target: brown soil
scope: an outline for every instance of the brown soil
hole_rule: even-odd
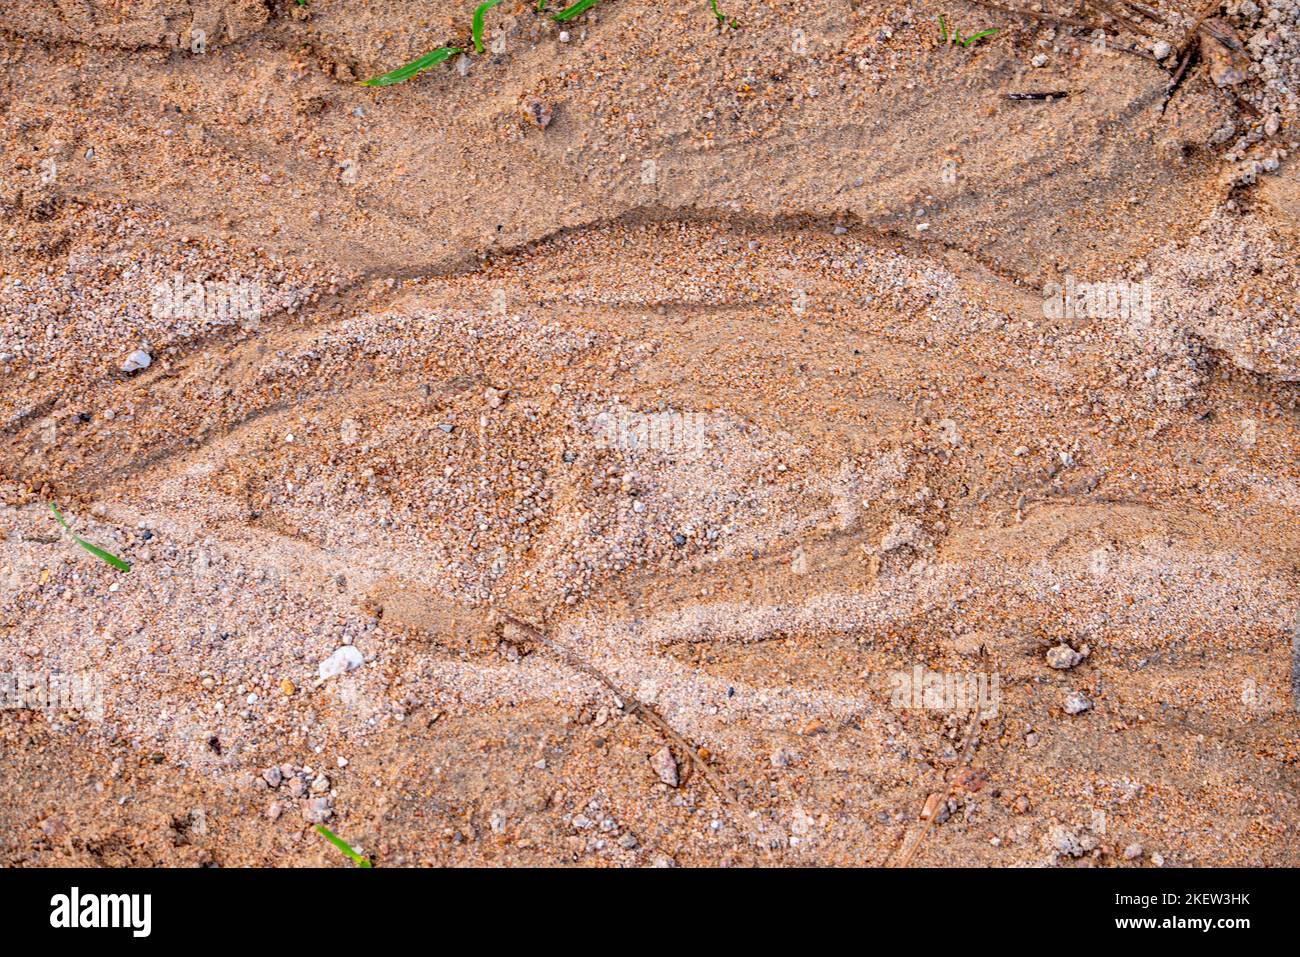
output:
[[[1300,11],[1293,1],[1225,4],[1212,21],[1243,40],[1243,81],[1218,85],[1230,52],[1203,32],[1187,76],[1168,99],[1175,64],[1112,48],[1181,40],[1199,10],[1162,3],[1147,38],[1083,5],[1050,9],[1112,28],[1118,42],[965,3],[931,9],[880,0],[822,0],[781,8],[720,0],[740,29],[719,28],[705,3],[674,6],[607,0],[565,28],[510,0],[487,14],[492,50],[381,91],[354,83],[468,34],[470,5],[266,0],[15,0],[0,30],[0,674],[52,671],[96,676],[104,711],[0,709],[0,864],[348,865],[309,825],[318,818],[385,865],[1223,865],[1296,865],[1300,620],[1300,174],[1295,163]],[[255,282],[266,308],[254,319],[156,315],[156,285]],[[1149,283],[1151,315],[1047,315],[1044,285],[1074,280]],[[998,706],[976,723],[968,706],[901,707],[892,691],[919,666],[932,674],[997,676]],[[59,503],[77,534],[134,563],[126,575],[78,548],[49,513]],[[939,44],[937,14],[967,33],[998,26],[998,36],[964,49]],[[318,665],[350,643],[365,664],[322,680]],[[681,429],[610,442],[609,423]],[[1086,656],[1070,669],[1048,666],[1062,643]],[[1007,100],[1031,91],[1069,91],[1060,100]],[[151,356],[147,369],[121,371],[135,349]]]

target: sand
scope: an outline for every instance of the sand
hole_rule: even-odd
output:
[[[1029,866],[1296,865],[1300,555],[1300,175],[1296,172],[1300,7],[1287,0],[1216,7],[1172,96],[1180,43],[1201,10],[1161,3],[1139,30],[1087,6],[1038,8],[1107,27],[1112,38],[965,3],[941,10],[869,0],[779,8],[724,1],[735,28],[717,24],[706,3],[674,8],[608,0],[563,27],[510,0],[487,14],[486,50],[381,91],[356,83],[443,43],[468,41],[469,6],[239,0],[60,5],[17,0],[0,41],[0,679],[62,674],[92,682],[99,700],[0,709],[0,864],[351,866],[312,829],[323,821],[380,865],[674,866],[790,865]],[[53,519],[54,502],[80,537],[133,564],[126,574],[83,550]],[[954,28],[1000,32],[967,48],[939,43],[938,13]]]

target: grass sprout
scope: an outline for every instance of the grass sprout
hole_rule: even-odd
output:
[[[552,19],[558,22],[566,22],[576,18],[596,4],[599,0],[580,0],[568,7],[556,14],[552,15]]]
[[[485,51],[482,42],[485,15],[487,11],[498,4],[501,0],[487,0],[487,2],[480,4],[475,10],[472,17],[472,40],[475,51],[481,55]]]
[[[719,10],[717,0],[710,0],[710,5],[713,13],[719,24],[725,24],[733,29],[738,29],[738,21],[733,17],[728,17],[722,14]]]
[[[403,82],[464,51],[459,47],[445,46],[436,49],[390,72],[362,81],[362,86],[383,87]]]
[[[997,29],[987,29],[964,39],[958,36],[958,42],[964,46],[969,46],[980,39],[995,35],[999,32]]]
[[[465,48],[447,45],[437,48],[392,71],[361,81],[361,85],[371,87],[384,87],[404,82],[458,54],[466,52]],[[473,51],[478,54],[484,53],[483,35],[486,12],[498,4],[502,0],[486,0],[474,8],[471,23],[471,40]],[[575,19],[597,4],[598,0],[578,0],[570,6],[550,16],[552,20],[563,23]],[[718,9],[717,0],[710,0],[714,14],[720,23],[726,23],[734,29],[738,25],[735,18],[726,18]],[[537,0],[536,13],[544,13],[548,0]]]
[[[323,825],[317,825],[316,830],[324,837],[352,860],[358,867],[369,868],[373,866],[369,859],[359,854],[348,844]]]
[[[959,29],[954,30],[950,35],[944,16],[940,15],[938,19],[941,31],[941,42],[946,45],[950,45],[954,42],[963,47],[968,47],[983,38],[998,34],[998,29],[990,29],[982,31],[968,37],[963,37]]]
[[[74,540],[85,550],[121,571],[130,573],[131,564],[72,533]],[[56,518],[65,529],[71,533],[71,529],[58,507],[51,502],[51,508]]]

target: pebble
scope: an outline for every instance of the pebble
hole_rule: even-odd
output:
[[[278,801],[273,801],[267,808],[265,814],[266,819],[273,822],[279,819],[283,812],[284,808],[283,804]]]
[[[544,129],[551,123],[553,116],[553,111],[549,104],[542,101],[531,101],[524,107],[526,117],[532,124],[540,129]]]
[[[1068,694],[1065,700],[1064,707],[1067,714],[1074,715],[1088,711],[1094,706],[1091,701],[1083,692],[1075,691]]]
[[[333,815],[330,797],[315,797],[302,802],[302,812],[304,820],[308,823],[317,824],[322,824],[328,821]]]
[[[325,660],[320,663],[318,672],[320,680],[324,681],[360,667],[364,661],[363,656],[359,650],[349,644],[339,648]]]
[[[282,780],[282,775],[279,767],[271,766],[261,772],[261,777],[270,787],[275,788],[281,784]]]
[[[136,350],[131,353],[127,357],[121,366],[121,371],[128,373],[145,369],[149,367],[152,362],[152,358],[148,353],[143,350]]]
[[[1153,56],[1158,60],[1164,60],[1172,51],[1172,47],[1170,43],[1161,39],[1156,43],[1152,49]]]
[[[1124,858],[1128,860],[1134,860],[1140,858],[1144,852],[1144,847],[1140,844],[1135,843],[1129,845],[1124,849],[1123,854]]]
[[[323,794],[329,791],[330,787],[330,781],[326,775],[320,774],[314,778],[311,784],[310,789],[313,794]]]
[[[665,746],[651,756],[650,761],[652,767],[661,782],[675,789],[679,784],[679,778],[677,764],[668,746]]]
[[[790,766],[794,763],[795,755],[787,749],[783,748],[779,748],[771,754],[769,759],[770,763],[773,768],[785,768]]]
[[[1050,848],[1060,854],[1076,858],[1082,856],[1085,851],[1076,832],[1069,828],[1061,825],[1056,825],[1051,828],[1047,836],[1047,842]]]
[[[1050,649],[1046,653],[1046,661],[1051,668],[1059,670],[1068,670],[1080,663],[1085,656],[1068,645],[1063,643]]]

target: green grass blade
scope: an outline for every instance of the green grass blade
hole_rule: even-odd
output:
[[[566,22],[576,18],[596,4],[599,0],[579,0],[576,3],[558,13],[553,15],[552,19],[558,22]]]
[[[373,87],[383,87],[403,82],[463,51],[461,48],[447,46],[438,48],[395,70],[363,81],[361,85]]]
[[[482,37],[486,12],[500,2],[500,0],[488,0],[488,2],[482,3],[475,9],[472,19],[472,38],[475,51],[481,55],[484,51],[484,47],[482,43]]]
[[[357,853],[353,848],[327,828],[322,825],[317,825],[316,830],[352,860],[358,866],[364,868],[373,868],[370,860]]]
[[[963,46],[969,46],[983,37],[995,35],[998,31],[997,29],[989,29],[978,33],[967,38],[963,42]]]
[[[73,536],[77,543],[88,552],[123,572],[129,572],[132,568],[131,564],[92,544],[79,537]]]
[[[939,15],[939,23],[941,27],[942,41],[946,45],[949,41],[948,31],[943,15]]]
[[[130,572],[133,565],[73,534],[73,539],[85,550],[119,570],[125,572]],[[66,531],[72,532],[70,526],[57,506],[51,502],[51,508],[56,518]]]
[[[713,13],[719,24],[726,24],[735,30],[738,26],[738,21],[734,17],[729,19],[719,11],[717,0],[710,0],[710,5]]]
[[[538,0],[538,3],[536,9],[537,12],[544,12],[546,0]]]

